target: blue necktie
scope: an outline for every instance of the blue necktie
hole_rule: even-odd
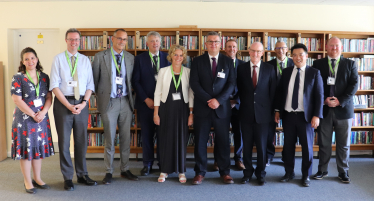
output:
[[[117,98],[120,97],[122,97],[123,91],[123,85],[117,84]],[[120,69],[121,72],[121,56],[122,55],[118,54],[116,56],[115,54],[117,61],[118,68]],[[122,74],[118,72],[117,68],[116,71],[116,76],[118,77],[122,77]]]
[[[295,78],[294,88],[293,92],[292,101],[292,107],[295,111],[298,107],[298,95],[299,91],[300,75],[300,68],[297,68],[298,71]]]

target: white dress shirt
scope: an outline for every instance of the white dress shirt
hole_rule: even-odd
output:
[[[298,103],[298,107],[295,111],[292,107],[292,100],[294,87],[296,75],[297,75],[297,71],[298,71],[296,66],[294,66],[293,72],[292,72],[288,87],[288,92],[286,100],[285,109],[286,111],[291,112],[302,112],[304,111],[303,100],[304,88],[305,74],[305,70],[306,66],[301,67],[300,70],[300,80],[299,84]]]
[[[257,64],[253,64],[251,60],[250,62],[251,72],[251,80],[252,82],[253,72],[253,65],[256,65],[257,66],[255,70],[256,70],[257,77],[257,81],[256,85],[258,83],[259,73],[260,70],[259,70],[261,63],[261,59]]]
[[[212,56],[208,53],[210,61],[211,68],[212,70],[212,62],[213,62],[212,58],[216,58],[216,63],[218,67],[218,63],[219,53],[215,56],[214,57]]]

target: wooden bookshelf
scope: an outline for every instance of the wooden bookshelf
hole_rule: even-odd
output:
[[[6,129],[5,110],[5,100],[4,81],[4,67],[2,62],[0,60],[0,161],[1,161],[8,157],[7,156]]]

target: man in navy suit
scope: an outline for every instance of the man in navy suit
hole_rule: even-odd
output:
[[[136,56],[133,73],[132,82],[133,87],[136,93],[135,108],[137,112],[141,126],[141,133],[143,157],[143,163],[144,167],[141,171],[141,175],[144,176],[148,175],[151,171],[154,160],[154,142],[153,144],[155,129],[155,125],[153,121],[154,100],[154,93],[157,80],[157,76],[159,69],[168,65],[167,57],[167,53],[159,51],[161,37],[159,33],[154,31],[152,31],[147,34],[147,40],[146,44],[150,51],[148,51]]]
[[[277,96],[275,111],[275,120],[278,124],[281,116],[283,121],[284,136],[283,157],[286,174],[281,178],[281,182],[287,182],[291,180],[295,177],[294,169],[295,159],[295,146],[298,136],[302,149],[302,185],[309,188],[310,182],[309,176],[312,174],[313,150],[313,138],[314,130],[319,126],[319,118],[322,118],[323,96],[323,83],[319,70],[306,66],[306,61],[308,57],[307,49],[304,44],[299,43],[291,48],[291,52],[295,66],[284,69],[277,91],[276,98]]]
[[[276,58],[267,62],[273,66],[276,72],[277,82],[277,86],[279,82],[283,72],[283,69],[289,67],[293,67],[294,63],[292,59],[287,57],[287,54],[288,48],[284,41],[277,41],[276,45],[275,43],[275,48]],[[270,162],[272,161],[275,154],[274,137],[277,125],[275,122],[271,121],[269,126],[269,130],[267,142],[267,151],[266,149],[267,155],[266,166],[270,166]]]
[[[209,32],[207,35],[206,47],[207,45],[207,53],[198,57],[194,58],[191,68],[190,77],[190,85],[194,93],[194,119],[195,141],[195,148],[194,152],[195,160],[195,175],[192,184],[201,184],[207,170],[207,142],[209,137],[209,133],[212,126],[214,127],[215,135],[214,144],[215,142],[215,157],[219,168],[219,172],[224,182],[228,184],[235,183],[230,175],[230,159],[229,128],[231,113],[231,108],[229,99],[234,90],[235,84],[235,73],[233,64],[233,60],[224,55],[219,53],[221,44],[220,36],[215,32]]]
[[[341,52],[343,48],[340,39],[336,37],[332,37],[326,45],[326,48],[328,57],[315,61],[313,67],[320,70],[323,79],[324,93],[323,120],[321,118],[321,124],[318,131],[319,157],[319,162],[318,171],[314,176],[315,179],[323,179],[328,173],[328,164],[330,160],[332,150],[331,146],[332,142],[332,136],[333,130],[335,131],[336,145],[336,161],[339,174],[338,176],[343,183],[350,183],[349,173],[348,175],[349,164],[348,166],[350,147],[350,139],[352,120],[354,114],[353,97],[357,90],[358,86],[358,74],[357,67],[354,61],[341,57]]]
[[[244,176],[241,181],[244,184],[250,181],[254,172],[260,186],[266,183],[265,177],[266,157],[266,146],[269,124],[272,120],[273,108],[273,103],[276,87],[276,80],[275,71],[270,64],[262,62],[261,58],[264,52],[262,43],[256,42],[249,47],[250,61],[238,66],[237,73],[237,84],[240,101],[239,115],[241,120],[240,124],[242,132],[243,142],[243,159],[246,169],[243,170]],[[252,165],[252,151],[254,142],[256,144],[257,154],[257,166],[255,171]]]

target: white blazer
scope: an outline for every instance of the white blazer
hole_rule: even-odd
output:
[[[172,67],[169,66],[162,68],[159,70],[157,82],[154,97],[154,106],[160,106],[160,102],[161,100],[164,104],[165,103],[169,93],[170,83],[172,80],[171,68]],[[181,80],[182,90],[184,101],[185,103],[189,103],[189,107],[193,107],[193,99],[194,97],[192,89],[191,89],[189,84],[190,74],[190,69],[185,67],[183,67],[183,71]]]

